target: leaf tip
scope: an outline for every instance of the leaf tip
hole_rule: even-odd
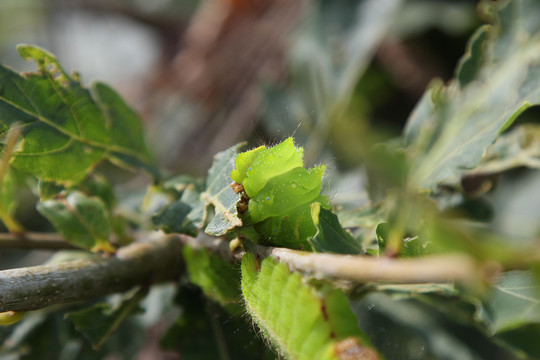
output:
[[[0,326],[7,326],[12,325],[18,322],[24,318],[26,312],[24,311],[8,311],[4,312],[0,312]]]
[[[17,44],[16,48],[20,56],[25,60],[33,60],[39,63],[44,62],[43,58],[52,59],[55,57],[51,53],[44,49],[40,47],[34,45],[26,44]]]

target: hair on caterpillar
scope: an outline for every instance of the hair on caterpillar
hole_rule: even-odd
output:
[[[260,147],[258,146],[266,146],[268,141],[267,142],[267,138],[261,130],[257,129],[251,134],[249,141],[247,142],[254,145],[250,148]]]
[[[274,146],[280,143],[286,139],[290,137],[295,138],[297,132],[301,126],[303,122],[299,122],[295,129],[291,132],[292,131],[287,131],[287,134],[279,134],[279,136],[275,135],[270,138],[269,143],[268,141],[269,146]],[[281,132],[281,130],[277,128],[276,132]]]
[[[266,127],[259,127],[254,129],[251,135],[248,140],[250,148],[261,146],[272,147],[278,144],[284,140],[289,137],[295,137],[297,132],[302,125],[302,121],[298,122],[295,128],[291,130],[288,123],[283,122],[280,126]]]

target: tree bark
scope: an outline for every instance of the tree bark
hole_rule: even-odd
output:
[[[126,291],[138,285],[147,285],[157,282],[177,279],[183,271],[183,264],[180,239],[176,236],[159,235],[155,238],[135,243],[120,249],[113,257],[105,258],[100,256],[90,259],[84,259],[58,264],[53,264],[0,271],[0,312],[34,310],[57,304],[67,303],[91,299],[118,292]]]

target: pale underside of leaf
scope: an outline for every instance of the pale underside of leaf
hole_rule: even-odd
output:
[[[494,292],[492,297],[489,302],[495,313],[495,322],[492,330],[496,333],[528,324],[533,323],[540,323],[540,290],[537,285],[537,280],[532,272],[524,271],[512,271],[504,274],[494,287]]]
[[[537,21],[523,10],[534,2],[526,0],[516,0],[502,7],[493,25],[481,27],[469,44],[469,50],[460,64],[457,75],[461,82],[453,81],[445,88],[433,87],[428,90],[432,93],[425,97],[407,124],[404,136],[409,149],[414,149],[414,157],[409,181],[412,186],[433,190],[438,184],[452,179],[464,172],[477,166],[485,154],[487,149],[497,138],[502,131],[512,124],[519,114],[529,107],[540,103],[540,35]]]
[[[502,134],[493,145],[489,147],[486,154],[481,163],[466,175],[482,174],[499,173],[514,168],[522,166],[538,169],[540,169],[540,126],[533,124],[525,124],[517,127],[507,133]]]
[[[524,80],[530,66],[540,66],[540,43],[524,52],[515,56],[510,63],[500,69],[488,80],[481,84],[472,84],[460,95],[457,88],[447,89],[451,92],[456,91],[455,97],[448,109],[449,115],[441,135],[426,155],[413,170],[411,182],[422,188],[430,188],[442,181],[449,179],[462,169],[470,169],[477,165],[489,145],[493,143],[508,120],[531,104],[538,104],[540,100],[540,87],[525,89]]]
[[[239,144],[217,154],[214,159],[214,162],[208,174],[206,191],[201,194],[201,199],[204,203],[213,205],[215,210],[215,216],[210,222],[205,230],[209,234],[215,236],[219,236],[223,235],[235,227],[242,226],[242,222],[237,213],[236,204],[240,199],[240,195],[235,193],[231,186],[231,173],[235,167],[235,161],[238,150],[244,144]]]

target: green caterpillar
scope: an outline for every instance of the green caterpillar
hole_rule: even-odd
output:
[[[245,218],[249,218],[254,226],[255,230],[270,243],[293,248],[312,249],[309,240],[318,232],[315,224],[319,221],[313,218],[321,207],[327,209],[331,207],[327,196],[321,195],[322,178],[326,167],[321,165],[308,169],[304,168],[303,161],[303,149],[294,145],[293,137],[289,137],[281,143],[269,148],[263,146],[238,154],[236,160],[236,168],[232,171],[231,176],[234,181],[232,186],[237,193],[242,193],[242,200],[237,204],[238,212]]]

